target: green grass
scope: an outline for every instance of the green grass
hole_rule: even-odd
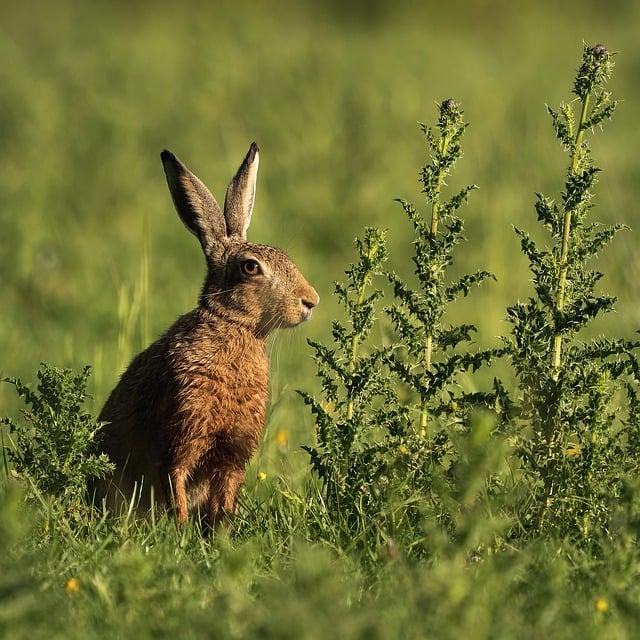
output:
[[[204,179],[220,199],[250,140],[260,143],[262,162],[250,239],[286,248],[318,290],[322,301],[310,324],[272,339],[273,392],[265,441],[251,465],[244,497],[246,520],[233,538],[203,539],[197,531],[177,532],[172,522],[90,521],[81,529],[68,529],[52,503],[26,514],[15,491],[2,494],[1,545],[14,550],[0,560],[0,634],[9,637],[145,637],[181,634],[186,637],[452,637],[627,637],[639,620],[634,518],[622,518],[618,537],[598,560],[560,543],[540,542],[468,567],[460,560],[465,544],[438,542],[435,532],[424,531],[437,561],[418,566],[389,552],[388,563],[376,559],[379,575],[369,576],[354,542],[338,537],[339,523],[328,521],[308,505],[317,489],[309,479],[308,457],[299,447],[311,441],[312,420],[293,389],[315,389],[314,366],[304,338],[327,340],[331,320],[340,313],[331,291],[352,256],[352,240],[367,224],[389,227],[390,266],[406,278],[411,272],[406,246],[413,232],[393,198],[418,196],[417,172],[425,153],[415,122],[432,118],[435,102],[452,95],[463,103],[470,125],[455,182],[480,184],[464,213],[468,242],[455,263],[461,273],[484,267],[498,278],[455,306],[451,318],[478,324],[480,346],[492,345],[505,330],[505,307],[530,293],[529,275],[512,224],[535,232],[534,191],[557,192],[564,159],[550,132],[543,102],[558,104],[570,83],[583,39],[621,51],[611,89],[624,100],[605,136],[595,138],[594,153],[604,171],[596,218],[636,227],[640,166],[637,160],[640,51],[636,42],[640,8],[635,2],[510,2],[389,3],[242,3],[145,3],[136,5],[63,1],[55,4],[0,2],[0,144],[4,154],[0,178],[0,374],[33,378],[40,360],[77,368],[94,363],[93,391],[97,411],[128,359],[195,303],[204,270],[199,247],[174,214],[158,155],[170,147]],[[638,234],[624,232],[601,258],[604,289],[620,296],[617,312],[593,330],[629,337],[638,326]],[[15,413],[18,406],[8,385],[0,385],[0,413]],[[78,593],[64,590],[69,578],[78,579]],[[595,599],[606,598],[609,610],[597,612]]]

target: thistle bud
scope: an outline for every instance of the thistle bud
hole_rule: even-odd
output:
[[[457,127],[461,125],[462,121],[462,112],[458,103],[451,98],[448,98],[440,103],[439,108],[439,116],[438,125],[442,134],[446,131],[450,134],[452,133],[452,127]]]
[[[590,93],[599,85],[603,84],[609,77],[612,68],[611,55],[606,46],[602,44],[598,44],[593,46],[584,46],[582,64],[578,70],[574,85],[573,92],[584,100],[586,96]]]
[[[592,49],[594,56],[598,58],[599,59],[603,59],[609,55],[608,49],[607,49],[605,45],[601,44],[596,44]]]
[[[457,103],[451,98],[448,98],[442,102],[440,107],[441,111],[448,112],[457,111],[458,107]]]

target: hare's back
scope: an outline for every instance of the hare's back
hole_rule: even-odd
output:
[[[146,448],[148,438],[157,442],[159,429],[166,421],[171,412],[175,390],[166,357],[166,351],[160,343],[155,343],[134,358],[105,403],[99,418],[103,422],[108,423],[103,430],[103,447],[117,465],[123,457],[131,460],[131,454],[139,449],[137,443]]]

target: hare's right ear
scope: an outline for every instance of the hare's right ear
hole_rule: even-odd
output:
[[[252,142],[246,155],[236,174],[229,185],[226,194],[224,210],[224,214],[226,221],[227,232],[229,236],[237,236],[246,241],[247,230],[250,223],[254,205],[259,158],[259,150],[256,143]]]
[[[164,150],[161,156],[168,185],[176,210],[187,229],[197,237],[207,255],[218,252],[221,241],[226,235],[226,223],[220,207],[207,187],[170,151]]]

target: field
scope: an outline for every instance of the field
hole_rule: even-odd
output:
[[[413,270],[407,252],[414,234],[395,197],[420,202],[419,170],[427,154],[417,123],[436,120],[438,103],[451,96],[461,103],[469,125],[453,184],[479,184],[463,212],[468,242],[457,251],[454,274],[485,268],[497,277],[447,311],[449,320],[477,324],[477,347],[494,347],[508,331],[505,308],[532,294],[531,277],[513,225],[542,238],[533,206],[536,192],[560,193],[566,159],[552,132],[545,106],[567,98],[583,43],[605,42],[618,55],[610,89],[622,101],[604,135],[594,136],[593,155],[602,171],[595,201],[595,219],[629,225],[599,257],[603,289],[619,298],[615,313],[597,318],[583,334],[632,338],[640,323],[637,205],[640,195],[638,104],[640,4],[633,2],[453,2],[251,3],[83,3],[66,0],[56,3],[0,3],[0,141],[4,156],[0,173],[0,375],[34,380],[40,361],[77,369],[91,363],[89,411],[96,414],[129,360],[195,303],[205,271],[200,249],[174,213],[158,155],[163,148],[174,150],[210,187],[219,200],[252,139],[261,146],[261,166],[250,240],[284,247],[319,292],[321,301],[311,322],[271,338],[272,386],[266,437],[249,469],[239,524],[208,539],[194,526],[180,532],[169,517],[143,523],[125,515],[115,523],[98,515],[66,521],[51,498],[27,509],[15,482],[2,480],[0,540],[9,553],[0,560],[0,635],[7,637],[263,637],[267,638],[380,637],[631,637],[640,617],[636,502],[630,497],[625,519],[586,549],[571,539],[529,538],[524,545],[494,544],[505,524],[471,512],[448,543],[424,522],[419,536],[429,541],[421,558],[383,541],[375,550],[345,536],[349,526],[316,510],[321,491],[302,446],[313,442],[313,417],[295,390],[320,392],[308,339],[328,342],[333,319],[345,316],[333,289],[355,257],[354,240],[367,225],[388,228],[389,266],[406,278]],[[21,406],[10,384],[0,385],[0,415],[16,415]],[[515,373],[501,361],[475,378],[482,385],[498,375],[512,385]],[[385,327],[376,323],[372,335],[388,339]]]

